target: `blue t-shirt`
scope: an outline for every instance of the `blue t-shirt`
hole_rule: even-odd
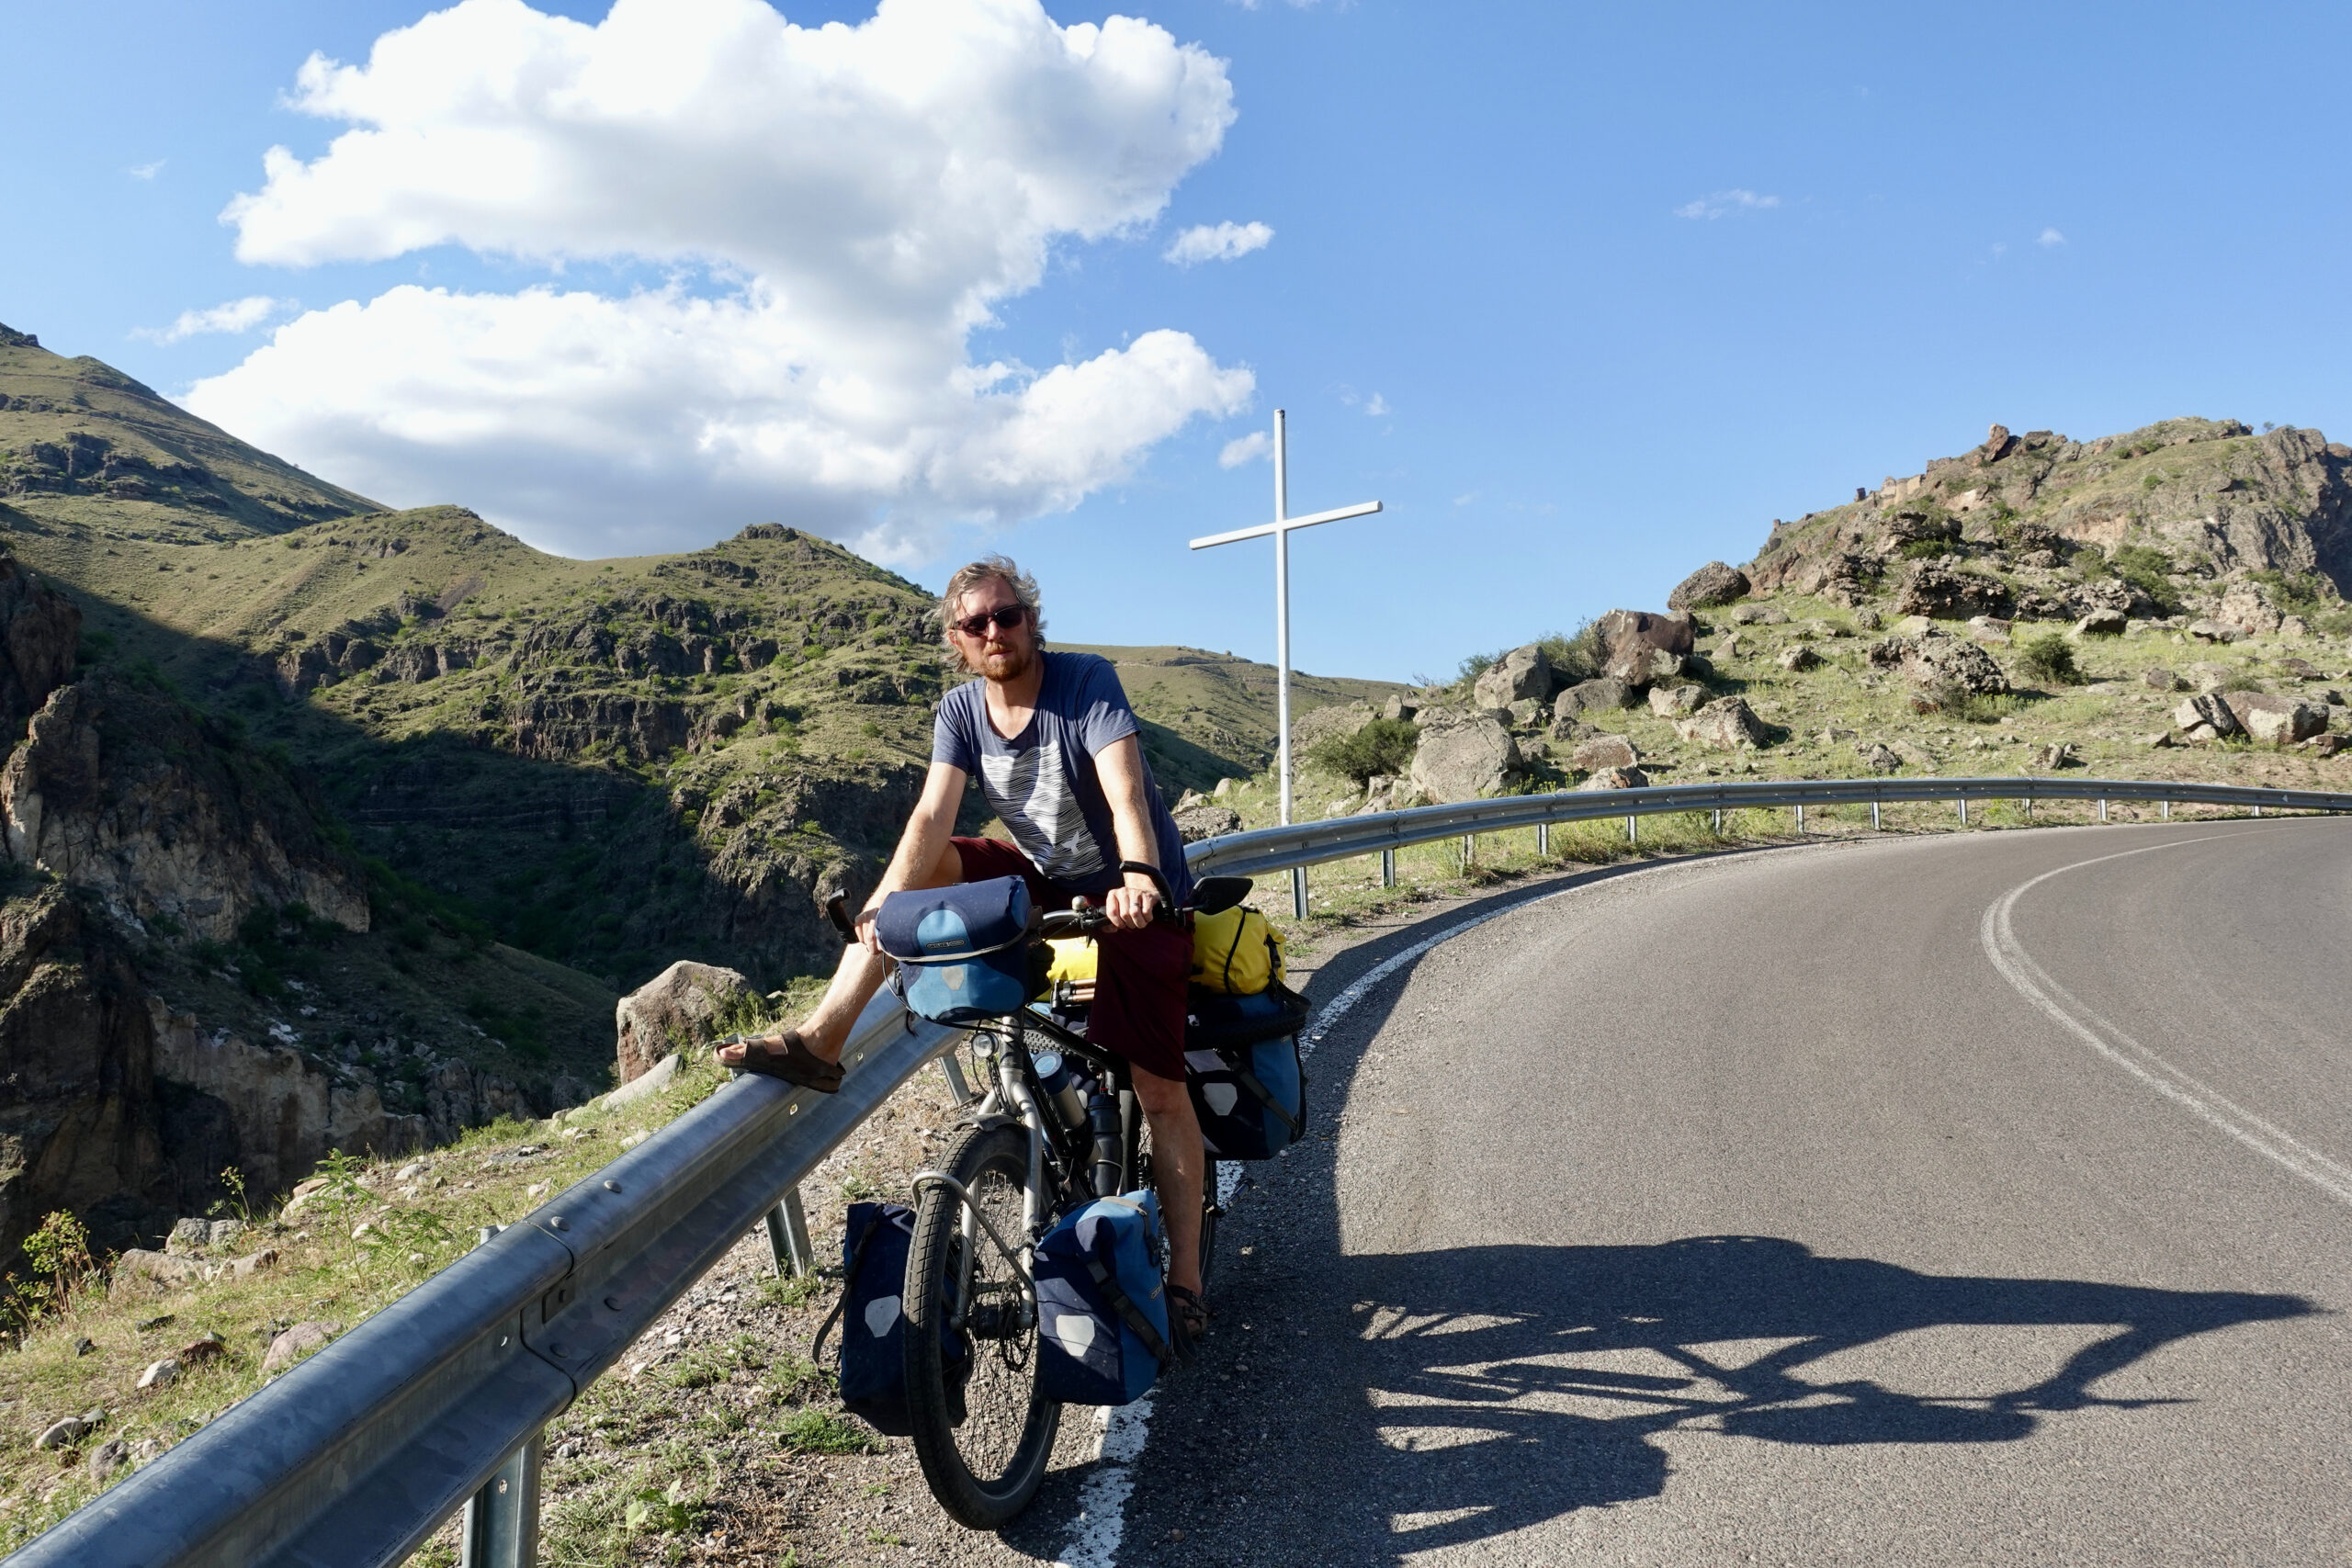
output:
[[[1138,732],[1138,725],[1112,663],[1095,655],[1045,651],[1043,678],[1030,723],[1010,740],[997,734],[987,715],[985,679],[975,679],[945,694],[935,721],[933,761],[956,767],[977,780],[1019,848],[1046,878],[1091,897],[1123,884],[1114,819],[1094,761],[1102,749]],[[1139,758],[1161,866],[1178,904],[1189,900],[1192,885],[1179,833],[1147,762]]]

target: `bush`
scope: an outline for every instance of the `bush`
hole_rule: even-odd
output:
[[[2064,634],[2052,631],[2023,638],[2017,647],[2018,670],[2029,678],[2045,683],[2069,685],[2080,683],[2082,676],[2075,658],[2074,647]]]
[[[2174,563],[2163,550],[2147,545],[2125,545],[2118,547],[2107,563],[2114,576],[2141,592],[2166,615],[2177,613],[2182,605],[2169,577]]]
[[[1375,774],[1393,775],[1403,773],[1409,765],[1417,745],[1417,727],[1406,721],[1374,718],[1351,735],[1334,735],[1317,743],[1310,752],[1308,761],[1327,772],[1348,778],[1360,789]]]
[[[1572,635],[1551,634],[1539,642],[1560,684],[1572,684],[1599,676],[1605,665],[1606,654],[1596,625],[1588,618]]]

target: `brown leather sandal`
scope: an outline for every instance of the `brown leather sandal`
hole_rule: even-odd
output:
[[[741,1062],[719,1064],[735,1071],[759,1074],[826,1094],[837,1092],[844,1074],[839,1063],[825,1061],[808,1047],[796,1030],[785,1030],[779,1037],[731,1036],[718,1043],[719,1047],[741,1045],[744,1051]]]

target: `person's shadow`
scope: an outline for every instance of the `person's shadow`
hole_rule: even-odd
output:
[[[1642,1247],[1480,1247],[1415,1254],[1284,1258],[1261,1270],[1235,1258],[1225,1308],[1252,1329],[1222,1334],[1219,1354],[1250,1363],[1246,1378],[1182,1377],[1162,1392],[1128,1540],[1149,1549],[1181,1528],[1186,1544],[1160,1548],[1185,1560],[1374,1563],[1500,1535],[1579,1509],[1660,1495],[1668,1485],[1668,1456],[1653,1437],[1690,1427],[1763,1442],[1821,1445],[2010,1442],[2025,1438],[2055,1413],[2170,1402],[2103,1396],[2093,1385],[2165,1344],[2188,1336],[2316,1310],[2296,1296],[2173,1291],[2073,1281],[1930,1275],[1869,1259],[1822,1258],[1790,1239],[1710,1235]],[[1986,1331],[1967,1393],[1906,1393],[1816,1363],[1909,1332],[1937,1328]],[[2045,1333],[2024,1344],[1999,1329],[2057,1329],[2080,1347],[2051,1371]],[[1292,1338],[1301,1288],[1329,1305],[1308,1316],[1306,1339]],[[1312,1479],[1300,1506],[1266,1503]],[[2034,1370],[2002,1368],[2002,1352],[2032,1358]]]

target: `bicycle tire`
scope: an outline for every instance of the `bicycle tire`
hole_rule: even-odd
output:
[[[1023,1512],[1034,1497],[1052,1454],[1062,1408],[1037,1391],[1037,1328],[1003,1329],[1021,1297],[1016,1273],[984,1235],[977,1235],[967,1253],[961,1227],[962,1203],[944,1187],[932,1187],[919,1200],[902,1300],[906,1318],[905,1369],[911,1440],[932,1494],[950,1516],[973,1529],[998,1529]],[[1019,1125],[969,1130],[951,1146],[941,1167],[962,1185],[1008,1244],[1018,1245],[1024,1234],[1023,1201],[1028,1165],[1027,1134]],[[973,1273],[972,1313],[956,1337],[964,1351],[957,1367],[943,1350],[943,1327],[967,1258]]]

